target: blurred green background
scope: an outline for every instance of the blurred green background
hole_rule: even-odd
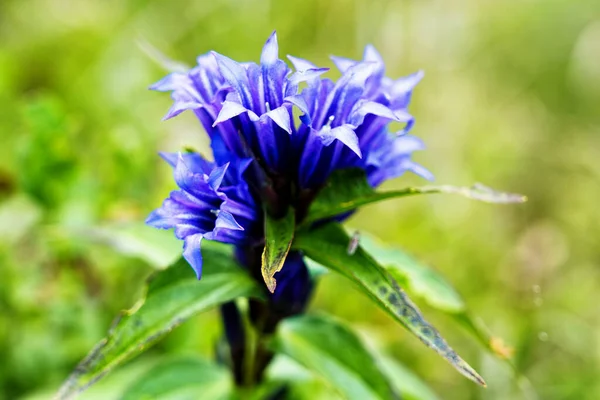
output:
[[[476,387],[364,299],[344,279],[325,276],[311,306],[340,316],[419,374],[444,399],[523,399],[600,399],[600,61],[600,4],[597,0],[411,1],[372,0],[290,1],[1,0],[0,11],[0,398],[49,398],[86,352],[104,335],[119,310],[130,307],[141,294],[144,280],[157,265],[168,263],[179,247],[169,232],[155,232],[141,223],[173,186],[168,166],[157,157],[157,150],[176,151],[186,144],[205,149],[206,137],[191,113],[161,123],[170,103],[169,95],[148,92],[147,87],[167,73],[152,59],[152,45],[174,59],[193,64],[196,55],[213,49],[237,59],[258,61],[261,46],[274,28],[278,33],[281,53],[310,59],[322,66],[331,66],[330,53],[360,59],[364,45],[373,42],[383,55],[391,78],[423,69],[427,75],[416,91],[411,110],[418,120],[414,131],[429,147],[415,157],[435,174],[438,182],[467,185],[478,181],[499,189],[523,193],[530,198],[525,205],[491,206],[448,195],[392,201],[365,208],[348,223],[398,245],[440,271],[463,294],[472,310],[514,353],[514,364],[530,381],[533,389],[517,385],[506,367],[479,346],[446,316],[419,304],[448,340],[490,383],[487,391]],[[154,348],[103,380],[86,398],[106,398],[164,353],[210,353],[220,332],[216,314],[208,313],[185,324]],[[424,183],[408,175],[389,185],[398,187]]]

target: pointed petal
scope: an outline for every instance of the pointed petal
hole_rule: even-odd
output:
[[[347,69],[336,83],[334,89],[328,94],[326,103],[324,109],[329,110],[333,110],[330,114],[334,115],[338,123],[348,122],[352,124],[348,119],[354,107],[364,93],[365,87],[365,83],[372,74],[377,65],[370,62],[360,62]]]
[[[425,149],[425,145],[421,139],[411,135],[405,135],[394,138],[392,145],[393,147],[393,152],[398,154],[402,153],[409,154],[415,151],[421,150]]]
[[[262,120],[266,117],[270,118],[274,122],[288,133],[291,134],[292,132],[290,117],[288,109],[284,106],[281,106],[264,114],[261,118]]]
[[[172,91],[190,82],[187,74],[181,73],[171,73],[149,87],[150,90],[163,91]]]
[[[215,224],[215,228],[220,228],[236,230],[245,230],[235,219],[233,215],[229,212],[222,209],[218,211],[218,215]]]
[[[358,138],[356,134],[353,129],[353,125],[345,124],[332,129],[327,126],[323,128],[319,134],[324,145],[328,146],[336,139],[340,141],[345,145],[351,149],[358,157],[362,158],[361,150],[360,150]]]
[[[220,186],[226,173],[229,166],[229,163],[227,163],[222,166],[214,168],[209,175],[208,184],[212,189],[216,191]]]
[[[380,54],[373,45],[370,44],[365,47],[363,58],[364,61],[377,62],[375,63],[384,64],[383,59]]]
[[[240,97],[242,103],[246,108],[250,108],[252,104],[251,100],[252,98],[249,88],[249,83],[245,68],[239,63],[227,57],[213,51],[212,53],[216,60],[222,75],[229,84],[233,87]]]
[[[356,60],[340,57],[334,56],[330,56],[331,59],[340,72],[344,73],[350,68],[358,63]]]
[[[284,101],[292,104],[299,108],[304,114],[308,114],[309,112],[309,108],[303,95],[294,95],[293,96],[289,96],[285,98],[284,97]]]
[[[170,229],[175,226],[175,222],[168,219],[161,208],[160,208],[151,212],[149,216],[145,219],[145,224],[152,227],[160,229]]]
[[[260,63],[266,65],[270,65],[275,64],[278,59],[278,45],[276,31],[273,32],[267,41],[263,48],[261,56]]]
[[[316,78],[325,72],[329,71],[329,68],[313,68],[294,72],[288,79],[289,83],[296,85],[302,82],[309,81]]]
[[[390,109],[386,106],[380,103],[372,101],[359,101],[356,105],[356,110],[351,115],[348,122],[353,125],[358,126],[362,124],[366,115],[370,115],[369,114],[396,121],[401,121],[397,115]]]
[[[409,113],[405,110],[396,110],[395,109],[394,114],[396,117],[396,121],[403,122],[409,122],[414,120],[414,117]]]
[[[188,101],[177,101],[177,99],[162,119],[164,121],[172,118],[178,115],[184,111],[191,109],[196,109],[204,107],[201,103],[192,100]]]
[[[410,161],[408,165],[407,164],[407,169],[416,174],[427,180],[432,181],[434,181],[434,176],[431,172],[421,165],[414,162]]]
[[[200,281],[202,273],[202,265],[201,242],[204,234],[199,233],[185,237],[184,242],[184,247],[183,256],[189,263],[196,273],[197,277]]]
[[[213,124],[213,127],[221,123],[237,116],[241,114],[247,112],[251,120],[257,120],[258,118],[255,113],[247,109],[239,103],[232,101],[227,101],[227,100],[223,102],[223,107],[219,113],[216,120]]]
[[[193,173],[210,173],[214,167],[213,163],[205,159],[199,154],[194,152],[186,153],[175,153],[159,152],[160,157],[164,159],[171,167],[175,168],[177,164],[180,154],[190,172]]]
[[[421,81],[424,76],[424,72],[421,70],[402,78],[397,79],[392,86],[392,94],[396,95],[407,92],[411,90]]]
[[[178,153],[178,157],[177,162],[175,166],[174,173],[174,178],[178,186],[185,190],[188,182],[187,181],[190,175],[192,175],[191,171],[189,170],[182,157],[181,153]]]
[[[306,60],[289,55],[287,57],[297,71],[302,71],[310,69],[317,69],[316,65]]]
[[[179,155],[178,153],[159,152],[159,156],[165,160],[171,167],[175,168]]]
[[[202,187],[206,188],[206,184],[203,178],[202,174],[196,174],[188,168],[181,153],[179,153],[177,162],[174,171],[174,178],[178,186],[182,189],[194,195],[198,194]]]

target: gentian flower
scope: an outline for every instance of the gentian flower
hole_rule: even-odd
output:
[[[180,189],[173,191],[160,208],[151,213],[145,223],[157,228],[166,229],[173,228],[177,238],[184,241],[183,255],[192,267],[200,280],[202,270],[201,241],[205,239],[240,245],[252,244],[252,232],[256,231],[256,223],[260,218],[254,199],[249,193],[247,183],[241,178],[251,160],[243,159],[217,166],[194,153],[182,154],[173,154],[161,153],[162,157],[173,167],[175,181]]]
[[[170,118],[186,110],[194,111],[210,138],[215,162],[209,162],[194,154],[162,155],[173,166],[175,178],[180,190],[174,191],[161,207],[149,216],[147,223],[162,229],[174,228],[176,236],[184,241],[184,255],[200,278],[201,270],[201,238],[234,244],[238,249],[239,261],[251,270],[260,269],[259,249],[264,245],[263,221],[264,211],[276,214],[291,207],[306,211],[310,201],[334,171],[346,168],[362,168],[373,187],[409,171],[428,179],[433,178],[428,171],[411,160],[412,153],[423,148],[422,141],[408,134],[415,120],[407,111],[413,89],[422,77],[421,72],[396,80],[385,77],[384,62],[372,46],[366,48],[363,60],[358,61],[334,57],[334,62],[343,75],[336,82],[320,77],[328,68],[320,68],[305,60],[289,56],[295,72],[279,57],[277,38],[274,32],[264,46],[259,63],[239,63],[214,51],[197,58],[197,66],[185,73],[172,73],[150,88],[161,91],[170,91],[174,102],[165,118]],[[291,253],[278,276],[278,287],[271,300],[298,310],[303,308],[312,286],[300,253]],[[405,126],[398,132],[388,132],[390,122],[399,122]],[[294,120],[293,107],[297,107],[302,114],[298,121]],[[299,85],[303,81],[306,87],[300,92]]]

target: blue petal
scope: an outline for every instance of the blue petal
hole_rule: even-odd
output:
[[[177,163],[174,170],[174,178],[178,186],[182,189],[188,192],[193,194],[197,194],[206,184],[201,174],[195,174],[189,169],[180,153],[178,157]]]
[[[232,160],[234,156],[227,147],[227,146],[223,138],[220,134],[216,134],[211,137],[211,142],[210,144],[215,162],[220,165],[228,162]]]
[[[410,91],[421,81],[424,76],[424,71],[418,71],[410,75],[396,80],[392,84],[390,91],[392,98],[405,94]]]
[[[329,68],[310,68],[312,69],[300,70],[295,72],[287,79],[291,84],[296,85],[302,82],[309,81],[318,77],[329,70]]]
[[[373,45],[370,44],[365,47],[363,58],[364,61],[375,62],[380,64],[384,63],[383,59],[380,54]]]
[[[338,123],[348,122],[346,120],[355,104],[362,95],[365,89],[365,83],[372,73],[376,65],[372,63],[361,62],[348,69],[336,83],[334,88],[328,95],[325,109],[335,116]]]
[[[189,79],[187,74],[179,73],[171,73],[149,87],[150,90],[163,91],[172,91],[177,89],[184,85],[189,83]]]
[[[248,113],[249,118],[254,121],[260,119],[255,113],[236,102],[232,101],[225,101],[221,110],[214,123],[213,122],[213,127],[223,122],[240,115],[244,113]]]
[[[311,69],[317,69],[316,65],[306,60],[289,55],[287,57],[297,71],[303,71]]]
[[[428,170],[419,164],[410,161],[407,169],[429,181],[434,181],[434,175]]]
[[[216,60],[222,75],[229,84],[233,87],[240,97],[243,106],[249,109],[252,107],[252,97],[249,89],[250,85],[248,79],[245,68],[239,63],[227,57],[213,51],[212,53]]]
[[[235,219],[235,218],[230,212],[220,209],[218,213],[215,225],[215,228],[222,228],[227,229],[238,230],[243,231],[244,229]]]
[[[214,167],[213,163],[206,160],[198,153],[172,153],[160,152],[159,154],[171,167],[175,168],[177,164],[179,157],[181,157],[192,174],[193,173],[208,174]]]
[[[288,133],[291,134],[292,132],[289,110],[285,106],[281,106],[264,114],[261,118],[268,117],[280,127]]]
[[[208,184],[211,188],[212,189],[216,191],[220,186],[226,173],[229,166],[229,163],[227,163],[222,166],[213,169],[210,174],[208,180]]]
[[[199,223],[195,220],[194,223],[185,223],[179,222],[174,228],[174,232],[177,239],[183,240],[187,237],[198,234],[205,234],[206,230],[211,228],[206,226],[202,230],[197,224]]]
[[[304,114],[308,114],[309,112],[309,107],[303,95],[295,95],[293,96],[289,96],[283,99],[285,101],[294,105],[300,109]]]
[[[175,223],[169,220],[162,209],[160,208],[151,212],[151,213],[146,219],[144,223],[150,226],[160,229],[170,229],[174,227]]]
[[[348,122],[353,125],[357,126],[363,123],[365,116],[370,114],[376,116],[381,117],[400,122],[401,120],[399,116],[395,114],[392,110],[383,104],[372,101],[360,101],[356,105],[356,110],[352,115]],[[407,113],[402,114],[403,119],[404,118]],[[410,119],[413,117],[409,115]]]
[[[358,139],[352,125],[345,124],[332,129],[328,126],[323,127],[319,134],[323,144],[328,147],[336,138],[338,140],[351,149],[358,157],[362,158],[361,152]]]
[[[358,63],[356,60],[340,57],[334,56],[330,56],[331,59],[340,72],[345,73],[348,69],[352,67]]]
[[[276,31],[274,31],[271,35],[264,46],[261,54],[260,63],[266,65],[271,65],[276,63],[278,59],[278,45]]]
[[[203,234],[195,234],[186,237],[184,241],[184,247],[183,256],[188,262],[194,270],[198,279],[201,279],[202,271],[202,261],[201,246],[201,242],[203,238]]]
[[[162,119],[164,121],[172,118],[180,114],[184,111],[191,109],[197,109],[202,107],[203,105],[196,101],[192,100],[190,101],[175,101],[174,103]]]
[[[160,157],[164,159],[171,167],[175,168],[177,161],[179,157],[179,153],[175,153],[159,152]]]

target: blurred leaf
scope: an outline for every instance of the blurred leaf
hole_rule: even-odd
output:
[[[396,390],[402,395],[402,399],[407,400],[438,400],[439,398],[422,380],[409,369],[393,358],[385,356],[382,356],[377,358],[381,366],[381,369]]]
[[[286,319],[280,324],[271,344],[272,348],[277,352],[282,353],[292,358],[327,381],[348,399],[390,399],[395,397],[390,385],[377,366],[376,362],[359,339],[349,328],[329,317],[304,315]]]
[[[153,229],[141,223],[135,224],[106,225],[79,230],[77,233],[109,246],[118,252],[125,255],[140,258],[155,268],[159,269],[163,269],[165,265],[169,265],[175,262],[181,253],[181,242],[175,238],[172,232],[161,230]]]
[[[341,400],[345,398],[326,382],[317,375],[313,373],[300,364],[295,360],[286,355],[280,353],[275,355],[267,370],[267,382],[278,382],[285,385],[287,389],[287,398],[299,400],[301,399],[314,400]]]
[[[265,211],[265,246],[262,255],[262,263],[261,270],[263,278],[270,292],[274,293],[276,286],[275,273],[281,270],[292,243],[295,226],[295,215],[293,210],[288,210],[287,215],[279,219],[274,219]]]
[[[142,52],[144,52],[148,57],[165,70],[172,73],[186,73],[191,68],[184,63],[176,61],[170,58],[149,42],[149,41],[142,37],[137,39],[137,43]]]
[[[294,246],[319,263],[345,276],[356,284],[358,288],[383,309],[391,315],[424,343],[450,362],[458,371],[468,378],[481,385],[485,385],[483,380],[476,371],[457,355],[453,349],[448,345],[435,328],[425,321],[419,310],[406,295],[385,269],[378,264],[374,259],[359,246],[354,254],[348,254],[347,249],[350,238],[338,223],[329,223],[319,228],[308,231],[298,232]]]
[[[304,261],[306,265],[309,272],[311,279],[315,279],[320,276],[329,273],[329,271],[327,268],[313,260],[309,258],[304,258]]]
[[[408,291],[418,297],[421,298],[431,306],[444,311],[453,313],[465,311],[466,306],[463,300],[451,285],[440,275],[432,269],[424,265],[398,248],[392,248],[383,245],[372,236],[361,233],[360,244],[363,248],[366,251],[376,259],[378,263],[384,267],[394,279]]]
[[[364,170],[358,169],[345,169],[333,173],[328,181],[312,203],[307,218],[303,223],[308,224],[320,220],[337,216],[352,211],[361,206],[393,198],[422,194],[447,193],[458,194],[473,199],[491,203],[519,203],[527,200],[524,196],[516,194],[498,192],[479,184],[470,187],[459,187],[447,185],[434,186],[411,187],[400,190],[377,192],[368,184]]]
[[[203,245],[203,280],[198,281],[186,261],[182,259],[172,266],[155,274],[149,283],[146,297],[142,304],[124,313],[109,333],[88,355],[80,364],[64,384],[57,396],[61,399],[70,398],[83,390],[109,372],[113,368],[146,349],[177,326],[194,315],[216,305],[244,296],[261,297],[261,291],[244,270],[235,263],[227,246],[218,245],[213,242],[206,241]]]
[[[42,210],[40,206],[27,196],[23,194],[18,194],[0,203],[0,242],[4,242],[8,244],[14,244],[21,238],[28,233],[29,230],[39,222],[42,217]]]
[[[232,379],[228,370],[222,366],[201,358],[190,358],[174,359],[157,365],[136,381],[127,389],[121,398],[123,400],[152,399],[213,399],[217,400],[230,398],[233,391]]]

